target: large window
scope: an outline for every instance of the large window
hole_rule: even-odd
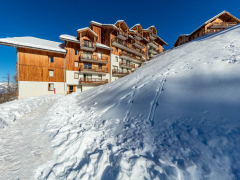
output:
[[[54,62],[54,57],[53,56],[49,56],[49,62],[52,63]]]
[[[53,83],[49,83],[48,86],[48,91],[54,91],[54,84]]]
[[[79,73],[76,73],[75,71],[74,75],[74,79],[79,79]]]
[[[84,58],[87,59],[92,59],[92,53],[90,52],[84,51],[83,54]]]
[[[115,62],[118,62],[118,58],[119,57],[115,56]]]
[[[53,70],[49,70],[49,77],[53,77],[54,75],[54,71]]]

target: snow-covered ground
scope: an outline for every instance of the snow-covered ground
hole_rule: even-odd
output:
[[[20,118],[24,115],[29,113],[43,104],[47,102],[49,102],[62,96],[58,95],[47,95],[45,96],[41,96],[28,98],[21,100],[16,100],[12,101],[2,104],[0,104],[0,130],[9,125],[15,121]]]
[[[9,149],[19,147],[19,155],[12,159],[2,158],[0,164],[5,167],[3,174],[9,179],[33,179],[79,179],[95,179],[99,180],[120,179],[132,179],[191,180],[206,179],[219,180],[240,179],[240,99],[240,26],[238,25],[207,37],[196,40],[164,53],[129,75],[111,83],[80,93],[76,93],[59,99],[45,109],[40,108],[30,115],[26,114],[7,129],[11,132],[6,138],[21,138],[20,143],[2,140],[1,146],[3,154],[11,154]],[[14,132],[19,128],[17,123],[25,123],[27,132],[31,133],[30,140],[26,140],[24,135],[17,136]],[[29,156],[20,157],[23,151],[21,148],[24,141],[35,146],[28,147],[23,145],[25,151],[30,152]],[[14,165],[15,161],[18,161],[25,158],[27,164],[32,164],[32,166],[24,166]],[[28,127],[28,121],[33,119],[38,116],[36,123]],[[39,150],[35,145],[39,138],[43,140],[38,144],[44,146]],[[33,155],[36,149],[40,156],[34,160]],[[37,134],[35,139],[33,128],[37,128]],[[43,159],[40,164],[38,158]],[[5,136],[2,132],[0,137]]]

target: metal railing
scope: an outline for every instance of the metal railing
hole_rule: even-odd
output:
[[[112,44],[114,42],[124,46],[130,49],[137,51],[141,53],[144,53],[142,50],[137,48],[131,44],[127,43],[124,41],[116,37],[115,36],[112,40]]]
[[[84,71],[97,72],[108,73],[108,68],[99,68],[90,66],[86,66],[82,65],[81,67],[80,65],[80,71]]]
[[[84,61],[84,59],[92,60],[102,62],[106,62],[107,63],[108,62],[108,58],[103,56],[99,57],[98,55],[92,55],[81,53],[80,56],[80,60],[83,61]]]
[[[126,66],[131,68],[135,68],[135,64],[123,62],[124,61],[120,61],[119,64],[121,66]]]
[[[80,78],[80,82],[83,84],[104,84],[108,83],[108,79],[104,79],[94,78]]]
[[[121,53],[120,51],[120,56],[124,56],[122,55],[127,56],[133,59],[144,62],[145,60],[141,57],[139,57],[130,53],[128,53],[124,51],[122,51]]]
[[[130,72],[123,70],[117,69],[113,69],[112,72],[114,74],[121,74],[125,75],[130,74]]]
[[[90,41],[83,40],[82,39],[81,44],[82,47],[95,48],[95,43]]]

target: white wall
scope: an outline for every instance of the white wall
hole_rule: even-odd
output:
[[[110,71],[111,80],[112,82],[118,79],[118,77],[112,76],[112,71],[114,68],[112,67],[116,66],[119,68],[117,69],[120,69],[119,64],[119,63],[121,60],[119,56],[112,54],[111,55],[111,73]],[[118,62],[115,61],[115,57],[118,57]]]
[[[56,90],[56,94],[58,94],[65,95],[64,88],[64,82],[45,82],[27,81],[19,81],[19,99],[36,96],[43,95],[47,95],[54,94],[54,91],[48,91],[48,85],[49,83],[53,83]]]

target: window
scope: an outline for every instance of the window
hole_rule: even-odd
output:
[[[198,37],[201,35],[198,33],[197,36]]]
[[[49,62],[52,63],[54,62],[54,57],[50,56],[49,57]]]
[[[53,83],[49,83],[48,86],[48,91],[54,91],[54,84]]]
[[[102,80],[102,75],[100,73],[98,76],[98,80]]]
[[[115,52],[118,52],[118,48],[115,48]]]
[[[99,69],[102,69],[102,64],[99,64]]]
[[[118,62],[118,58],[119,57],[115,56],[115,62]]]
[[[75,50],[75,55],[78,55],[78,50]]]
[[[84,63],[84,69],[92,69],[92,64],[90,63]]]
[[[54,71],[53,70],[49,70],[49,77],[53,77],[54,75]]]
[[[102,59],[102,54],[100,53],[98,53],[98,58],[101,59]]]
[[[90,52],[84,51],[83,54],[85,55],[83,55],[85,59],[92,59],[92,53]]]
[[[74,73],[74,79],[79,79],[79,73]]]
[[[91,80],[92,78],[92,74],[84,74],[84,79],[87,80]]]
[[[78,67],[79,65],[78,61],[75,61],[75,67]]]

